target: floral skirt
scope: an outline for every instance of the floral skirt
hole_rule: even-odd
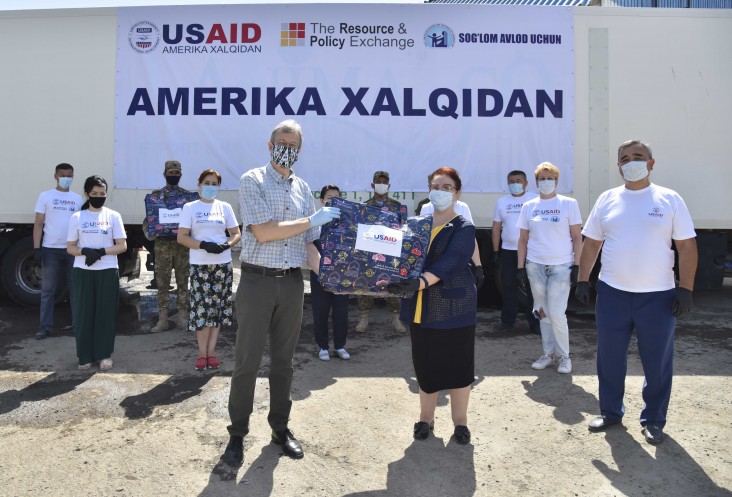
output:
[[[195,331],[207,327],[218,327],[232,324],[233,308],[233,296],[232,292],[233,272],[232,262],[222,264],[200,265],[190,265],[189,274],[189,307],[190,311],[188,326],[188,331]]]

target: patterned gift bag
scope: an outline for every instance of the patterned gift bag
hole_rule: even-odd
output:
[[[166,199],[162,193],[148,194],[145,197],[145,203],[147,226],[147,236],[152,239],[155,235],[167,237],[173,237],[177,236],[178,226],[178,221],[172,222],[166,222],[166,219],[161,219],[161,213],[176,212],[185,204],[192,201],[198,200],[199,196],[197,192],[180,192],[180,195],[170,196]]]
[[[323,226],[320,239],[322,249],[319,278],[324,288],[333,293],[384,296],[388,295],[384,288],[387,283],[421,275],[429,242],[432,225],[431,216],[406,218],[406,223],[402,224],[399,213],[334,197],[330,204],[341,209],[341,218]]]

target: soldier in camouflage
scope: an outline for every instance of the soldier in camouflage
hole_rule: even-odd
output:
[[[393,206],[398,210],[401,204],[388,196],[390,179],[389,173],[385,171],[376,171],[373,176],[373,181],[371,185],[374,190],[374,196],[366,201],[365,204],[378,207],[389,206]],[[356,332],[363,333],[367,331],[369,323],[369,313],[373,306],[375,298],[370,296],[360,296],[358,302],[359,321],[355,329]],[[405,333],[406,329],[399,319],[400,301],[399,297],[389,297],[385,299],[389,310],[392,314],[392,326],[395,332],[400,333]]]
[[[157,295],[159,314],[157,323],[150,332],[161,332],[169,329],[169,294],[171,274],[175,270],[175,276],[177,292],[175,323],[177,329],[187,329],[188,321],[188,305],[189,249],[177,243],[175,235],[171,237],[164,237],[156,234],[151,237],[147,235],[147,218],[144,223],[143,230],[147,237],[155,241],[154,249],[155,261],[154,275],[157,282]],[[151,193],[163,195],[166,199],[191,192],[178,186],[182,173],[181,163],[173,160],[165,162],[164,173],[166,185],[162,188]]]

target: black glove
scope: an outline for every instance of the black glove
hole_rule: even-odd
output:
[[[673,315],[678,318],[690,312],[693,308],[692,291],[682,287],[678,287],[675,294],[672,309]]]
[[[475,281],[475,282],[477,289],[479,289],[483,286],[485,277],[483,271],[482,266],[478,265],[473,267],[473,274]]]
[[[219,244],[221,251],[220,253],[225,251],[231,248],[228,242],[225,243]]]
[[[386,290],[391,294],[397,295],[410,294],[418,291],[420,284],[421,280],[418,278],[408,278],[394,283],[390,283],[386,286]]]
[[[584,305],[588,305],[590,300],[589,290],[590,290],[588,281],[582,281],[576,283],[575,296],[578,301]]]
[[[41,265],[42,255],[42,249],[40,248],[34,248],[33,251],[33,259],[34,264]]]
[[[527,273],[525,268],[518,268],[516,272],[518,285],[521,290],[526,293],[528,288],[530,287],[528,278]]]
[[[500,264],[500,253],[496,251],[497,252],[493,252],[493,262],[494,266],[499,266]]]
[[[89,248],[90,247],[85,247],[81,249],[81,253],[85,258],[85,266],[91,266],[95,263],[101,258],[103,254],[100,254],[97,249]]]
[[[570,275],[570,284],[573,285],[577,283],[579,268],[579,266],[575,264],[576,265],[572,265]]]
[[[97,249],[94,249],[98,254],[100,258],[106,255],[107,255],[106,250],[105,248],[101,248]]]
[[[212,242],[205,241],[201,241],[199,247],[209,253],[218,254],[222,253],[224,251],[219,244]]]

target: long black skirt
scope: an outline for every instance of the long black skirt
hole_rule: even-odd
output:
[[[442,390],[462,388],[471,385],[474,381],[475,326],[449,329],[438,329],[422,327],[412,322],[410,329],[413,362],[418,383],[421,390],[427,393],[434,393]]]

